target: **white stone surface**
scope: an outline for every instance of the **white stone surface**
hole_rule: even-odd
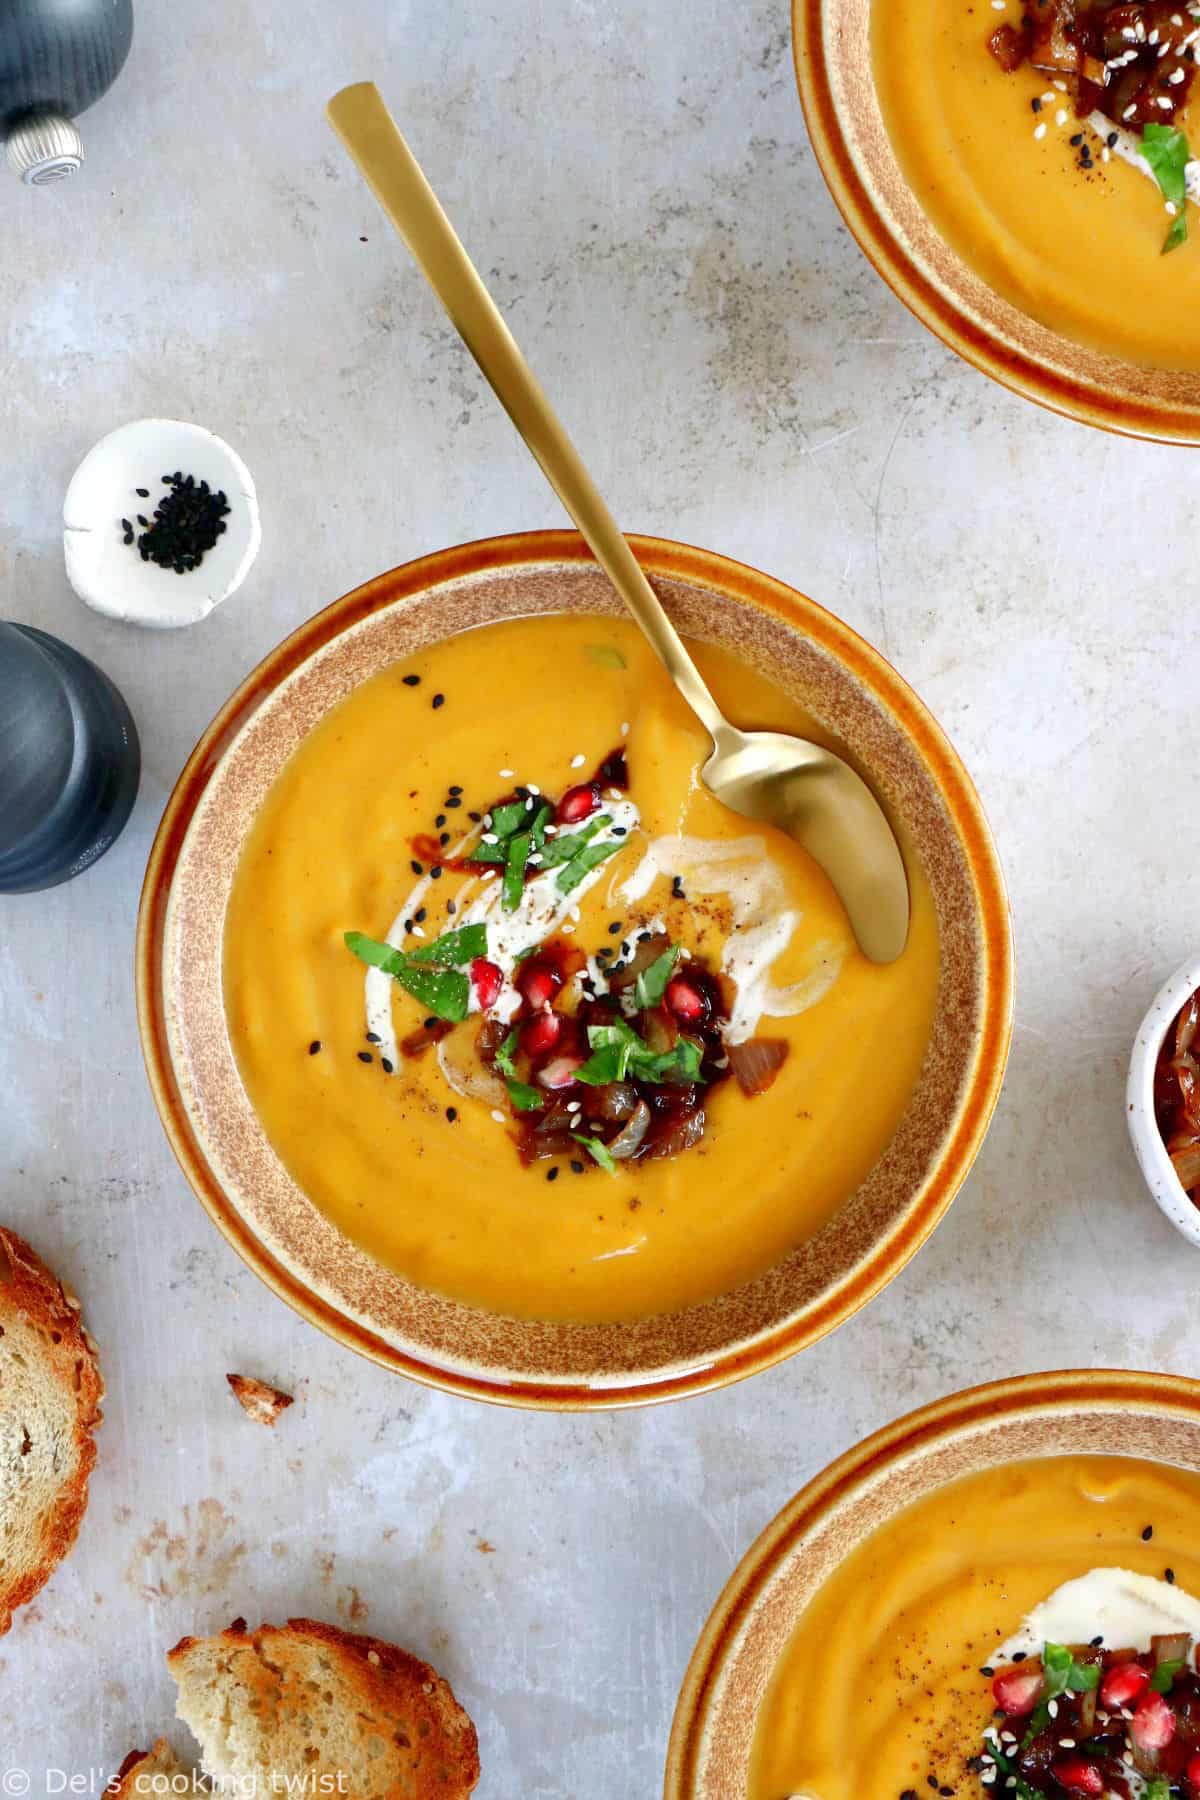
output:
[[[809,152],[794,88],[785,0],[443,0],[217,0],[205,6],[142,6],[128,70],[88,120],[84,174],[43,193],[0,183],[0,611],[66,636],[120,682],[142,726],[146,776],[133,823],[114,852],[68,888],[0,904],[0,1209],[79,1289],[104,1352],[110,1399],[80,1547],[0,1646],[0,1766],[32,1770],[32,1794],[62,1791],[43,1772],[110,1767],[170,1716],[163,1649],[186,1629],[303,1612],[368,1623],[434,1659],[481,1726],[484,1800],[640,1800],[657,1792],[675,1693],[698,1628],[738,1555],[796,1487],[857,1435],[946,1390],[1018,1370],[1090,1363],[1198,1371],[1200,1261],[1148,1199],[1125,1137],[1122,1089],[1132,1035],[1159,983],[1200,941],[1194,854],[1197,622],[1189,453],[1098,437],[994,389],[921,330],[866,266],[837,217]],[[323,100],[365,74],[383,86],[624,523],[745,558],[814,594],[878,643],[933,706],[979,781],[1008,866],[1019,950],[1018,1022],[1007,1090],[976,1170],[933,1242],[866,1313],[802,1358],[726,1393],[640,1414],[576,1418],[508,1414],[422,1392],[332,1346],[266,1293],[215,1233],[174,1167],[153,1110],[137,1050],[130,970],[138,882],[160,807],[196,735],[239,678],[286,631],[341,590],[412,555],[491,532],[559,523],[554,501],[322,123]],[[137,632],[84,611],[64,578],[58,520],[66,481],[87,446],[121,419],[153,414],[200,419],[238,446],[259,480],[265,546],[243,592],[189,634]],[[271,1435],[247,1422],[224,1388],[227,1368],[294,1385],[300,1400]]]

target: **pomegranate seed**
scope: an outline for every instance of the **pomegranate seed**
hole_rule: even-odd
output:
[[[470,964],[470,979],[481,1011],[487,1011],[495,1002],[499,994],[502,983],[502,971],[497,965],[482,957],[476,957]]]
[[[1043,1682],[1041,1670],[1013,1667],[1000,1672],[993,1680],[992,1689],[997,1706],[1008,1715],[1018,1717],[1031,1712],[1041,1693]]]
[[[1200,1754],[1192,1756],[1187,1765],[1185,1776],[1186,1781],[1193,1794],[1200,1795]]]
[[[587,818],[598,808],[601,799],[595,783],[576,785],[566,791],[559,801],[556,813],[557,822],[563,824],[576,824]]]
[[[1140,1696],[1149,1683],[1150,1673],[1137,1662],[1127,1662],[1110,1669],[1102,1681],[1099,1692],[1100,1703],[1109,1710],[1124,1707]]]
[[[531,1056],[537,1057],[549,1051],[558,1043],[562,1030],[562,1018],[552,1011],[542,1011],[522,1027],[520,1040],[523,1049]]]
[[[675,976],[668,982],[664,996],[667,1007],[677,1018],[690,1022],[703,1018],[709,1006],[703,991],[684,976]]]
[[[1071,1792],[1089,1796],[1100,1796],[1104,1790],[1104,1781],[1099,1767],[1082,1756],[1069,1755],[1058,1758],[1052,1765],[1052,1773],[1061,1785]]]
[[[1175,1715],[1161,1694],[1151,1691],[1144,1693],[1130,1721],[1130,1733],[1136,1746],[1143,1751],[1153,1752],[1161,1750],[1171,1742],[1176,1730]]]
[[[528,961],[520,966],[516,978],[516,986],[529,1006],[535,1009],[541,1009],[548,1006],[562,984],[562,978],[558,972],[544,963]]]
[[[563,1055],[553,1059],[538,1072],[537,1081],[543,1087],[552,1090],[558,1090],[572,1085],[577,1071],[582,1065],[583,1059],[576,1055]]]

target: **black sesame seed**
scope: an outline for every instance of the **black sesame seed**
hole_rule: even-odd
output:
[[[372,1063],[374,1059],[372,1053],[368,1051],[360,1051],[356,1054],[361,1063],[368,1064]]]
[[[1082,133],[1075,133],[1069,139],[1070,146],[1079,147],[1083,142],[1083,137]]]
[[[918,1800],[916,1790],[909,1788],[902,1791],[898,1800]]]
[[[1026,1659],[1028,1653],[1024,1651],[1015,1651],[1012,1656],[1012,1660],[1014,1663],[1018,1663]]]
[[[513,790],[516,797],[523,801],[530,798],[530,791],[526,786],[517,785]]]
[[[431,879],[435,881],[441,879],[443,872],[441,865],[434,865],[429,871]]]
[[[622,837],[627,834],[627,828],[619,826],[612,826],[611,835],[618,837]]]
[[[1173,1569],[1169,1567],[1164,1570],[1164,1578],[1168,1585],[1174,1585],[1175,1581],[1175,1573]]]
[[[439,836],[439,842],[442,847],[446,846],[450,840],[450,834],[444,830]]]
[[[982,1666],[980,1669],[980,1674],[987,1678],[993,1677],[995,1672],[994,1668],[987,1666]]]
[[[479,812],[472,810],[468,810],[468,818],[471,822],[478,823],[482,822],[482,816]]]
[[[387,1057],[381,1057],[381,1065],[384,1072],[389,1075],[394,1074],[394,1065]]]
[[[382,1040],[378,1034],[368,1031],[365,1035],[366,1042],[375,1045],[381,1044]]]
[[[446,805],[448,809],[456,809],[461,807],[461,799],[454,796],[447,798]],[[479,815],[474,815],[477,819]]]
[[[149,491],[147,488],[139,487],[134,490],[136,495],[141,498],[149,498]]]
[[[936,1777],[929,1774],[926,1778],[927,1784],[934,1792],[938,1792],[939,1784]]]
[[[421,678],[418,674],[408,674],[401,678],[404,685],[411,687],[419,685]]]
[[[1090,1640],[1091,1646],[1094,1647],[1099,1647],[1103,1644],[1104,1640],[1103,1634],[1098,1634]]]
[[[620,921],[615,921],[609,924],[608,929],[610,935],[619,935],[622,928]]]
[[[458,1118],[457,1109],[452,1105],[446,1107],[445,1112],[446,1119],[452,1123]]]
[[[1142,1531],[1141,1536],[1143,1541],[1149,1542],[1153,1535],[1153,1525],[1147,1525]]]
[[[1106,146],[1111,149],[1116,146],[1118,139],[1118,132],[1112,131],[1106,136]]]
[[[318,1039],[313,1039],[309,1045],[308,1052],[310,1056],[318,1054],[322,1048],[322,1042]]]
[[[672,895],[676,898],[685,898],[685,895],[682,878],[677,874],[672,877]]]
[[[547,1171],[546,1180],[553,1181],[557,1179],[559,1172],[558,1166],[553,1166]]]
[[[403,922],[403,929],[406,934],[412,934],[414,921],[410,918],[406,918]]]
[[[446,823],[446,815],[440,812],[435,819],[435,828],[440,830]]]
[[[130,520],[122,517],[121,522],[123,530],[132,533],[132,524]]]
[[[456,902],[452,899],[448,899],[446,905],[447,913],[451,916],[455,916],[457,909]]]
[[[423,1022],[425,1029],[430,1030],[439,1025],[439,1020],[436,1015],[432,1015],[425,1018]]]
[[[419,924],[424,923],[427,918],[427,909],[423,906],[418,909],[414,915],[414,921]]]
[[[1036,114],[1041,111],[1043,102],[1040,97],[1036,97],[1031,100],[1031,105],[1032,111]]]
[[[461,785],[453,784],[448,787],[448,794],[452,797],[461,796],[463,789]]]
[[[435,710],[440,708],[444,704],[445,696],[443,693],[436,693],[432,698],[432,706]]]
[[[149,521],[145,516],[139,513],[136,517],[138,525],[149,528]]]
[[[584,1163],[576,1159],[571,1159],[570,1166],[573,1172],[577,1174],[583,1174],[585,1167]]]
[[[943,1800],[950,1800],[956,1791],[952,1786],[946,1785],[942,1785],[938,1791]]]
[[[420,861],[413,859],[410,862],[410,867],[413,873],[421,876],[424,872],[423,866]]]

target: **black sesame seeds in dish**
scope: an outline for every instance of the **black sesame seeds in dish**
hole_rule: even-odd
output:
[[[213,490],[208,482],[177,470],[160,478],[166,492],[149,519],[141,512],[120,520],[124,544],[136,547],[142,559],[181,575],[199,567],[207,551],[211,550],[226,531],[231,508],[224,490]],[[138,499],[149,499],[149,489],[137,488]]]

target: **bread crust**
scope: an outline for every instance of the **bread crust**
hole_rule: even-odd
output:
[[[351,1633],[320,1621],[299,1617],[280,1627],[265,1623],[252,1632],[240,1618],[225,1631],[210,1638],[184,1637],[167,1655],[168,1667],[178,1684],[184,1682],[189,1654],[199,1648],[207,1653],[252,1648],[270,1680],[286,1678],[297,1648],[317,1644],[336,1657],[345,1682],[356,1692],[364,1714],[392,1716],[398,1712],[414,1717],[422,1749],[411,1800],[465,1800],[481,1778],[476,1729],[446,1681],[429,1665],[396,1645],[371,1636]]]
[[[0,1226],[0,1331],[19,1326],[36,1334],[45,1382],[57,1384],[74,1402],[75,1416],[73,1439],[76,1461],[42,1520],[40,1554],[31,1565],[13,1570],[0,1591],[0,1636],[11,1628],[13,1611],[39,1592],[76,1540],[88,1501],[88,1483],[97,1455],[92,1433],[101,1421],[104,1390],[96,1344],[82,1325],[80,1303],[17,1233]]]
[[[156,1791],[144,1778],[139,1785],[138,1776],[145,1778],[158,1774],[170,1776],[186,1772],[169,1743],[160,1737],[149,1751],[132,1750],[125,1758],[115,1776],[104,1790],[104,1800],[135,1800],[135,1796],[152,1794]]]

